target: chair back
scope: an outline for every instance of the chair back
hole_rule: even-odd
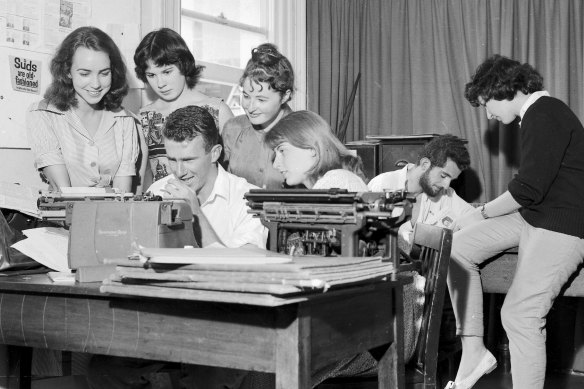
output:
[[[436,385],[436,373],[437,367],[440,327],[446,290],[446,281],[452,243],[452,230],[422,223],[416,223],[414,231],[412,256],[414,264],[420,274],[426,278],[424,290],[425,299],[424,303],[421,327],[418,337],[414,354],[408,364],[409,368],[414,370],[415,377],[408,377],[415,382],[423,383],[422,387],[432,387]]]

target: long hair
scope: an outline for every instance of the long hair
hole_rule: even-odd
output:
[[[148,67],[148,61],[151,60],[156,66],[175,65],[185,77],[188,88],[191,89],[195,87],[199,80],[204,66],[196,65],[194,56],[181,36],[173,30],[168,28],[163,28],[150,32],[144,37],[136,49],[134,56],[135,70],[137,77],[145,83],[149,83],[145,74]]]
[[[285,142],[302,149],[311,149],[315,151],[317,157],[317,161],[307,174],[310,181],[314,183],[330,170],[339,169],[349,170],[365,180],[363,172],[361,159],[346,148],[334,134],[326,121],[317,114],[310,111],[296,111],[285,116],[265,135],[265,143],[272,149]]]
[[[61,110],[66,110],[72,107],[77,107],[78,102],[70,75],[73,57],[77,49],[81,47],[106,53],[109,57],[112,77],[112,83],[109,91],[99,103],[97,107],[109,110],[116,109],[120,107],[124,98],[128,92],[128,86],[126,78],[126,67],[119,49],[111,37],[101,30],[94,27],[80,27],[72,32],[66,37],[58,48],[50,64],[50,69],[52,76],[52,82],[43,96]]]
[[[276,91],[282,96],[290,89],[290,100],[294,91],[294,72],[291,63],[285,56],[280,53],[275,45],[268,43],[264,43],[253,49],[251,58],[248,62],[240,80],[240,86],[242,86],[247,78],[257,83],[263,82],[268,84],[272,89]]]

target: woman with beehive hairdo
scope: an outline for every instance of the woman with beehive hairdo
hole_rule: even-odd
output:
[[[245,178],[251,183],[262,188],[273,189],[278,189],[282,187],[283,181],[282,177],[278,171],[272,167],[273,155],[273,150],[264,144],[264,137],[280,120],[292,111],[288,104],[292,97],[294,90],[294,72],[290,62],[272,43],[263,43],[251,51],[251,58],[248,62],[240,81],[242,89],[242,104],[245,114],[234,118],[227,122],[222,133],[224,148],[224,163],[229,172]]]

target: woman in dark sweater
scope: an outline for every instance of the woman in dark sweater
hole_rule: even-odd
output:
[[[521,164],[517,175],[510,181],[507,191],[458,222],[463,228],[454,235],[449,276],[449,288],[457,321],[457,333],[462,337],[463,355],[455,381],[448,384],[447,388],[471,388],[479,378],[496,367],[496,360],[483,345],[482,289],[478,265],[487,259],[508,248],[519,246],[519,257],[517,270],[501,311],[502,322],[510,342],[513,388],[543,389],[546,365],[545,328],[547,314],[565,282],[581,263],[584,256],[584,203],[581,197],[584,192],[584,129],[580,121],[567,105],[543,91],[543,78],[533,67],[496,54],[479,66],[465,90],[465,97],[475,107],[482,106],[486,108],[487,117],[508,124],[520,117]]]

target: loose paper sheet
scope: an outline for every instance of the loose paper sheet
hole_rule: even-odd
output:
[[[44,227],[25,230],[23,232],[27,239],[21,240],[11,246],[38,262],[51,269],[61,272],[70,272],[67,256],[68,252],[68,242],[69,236],[68,231],[62,228],[52,227]]]

